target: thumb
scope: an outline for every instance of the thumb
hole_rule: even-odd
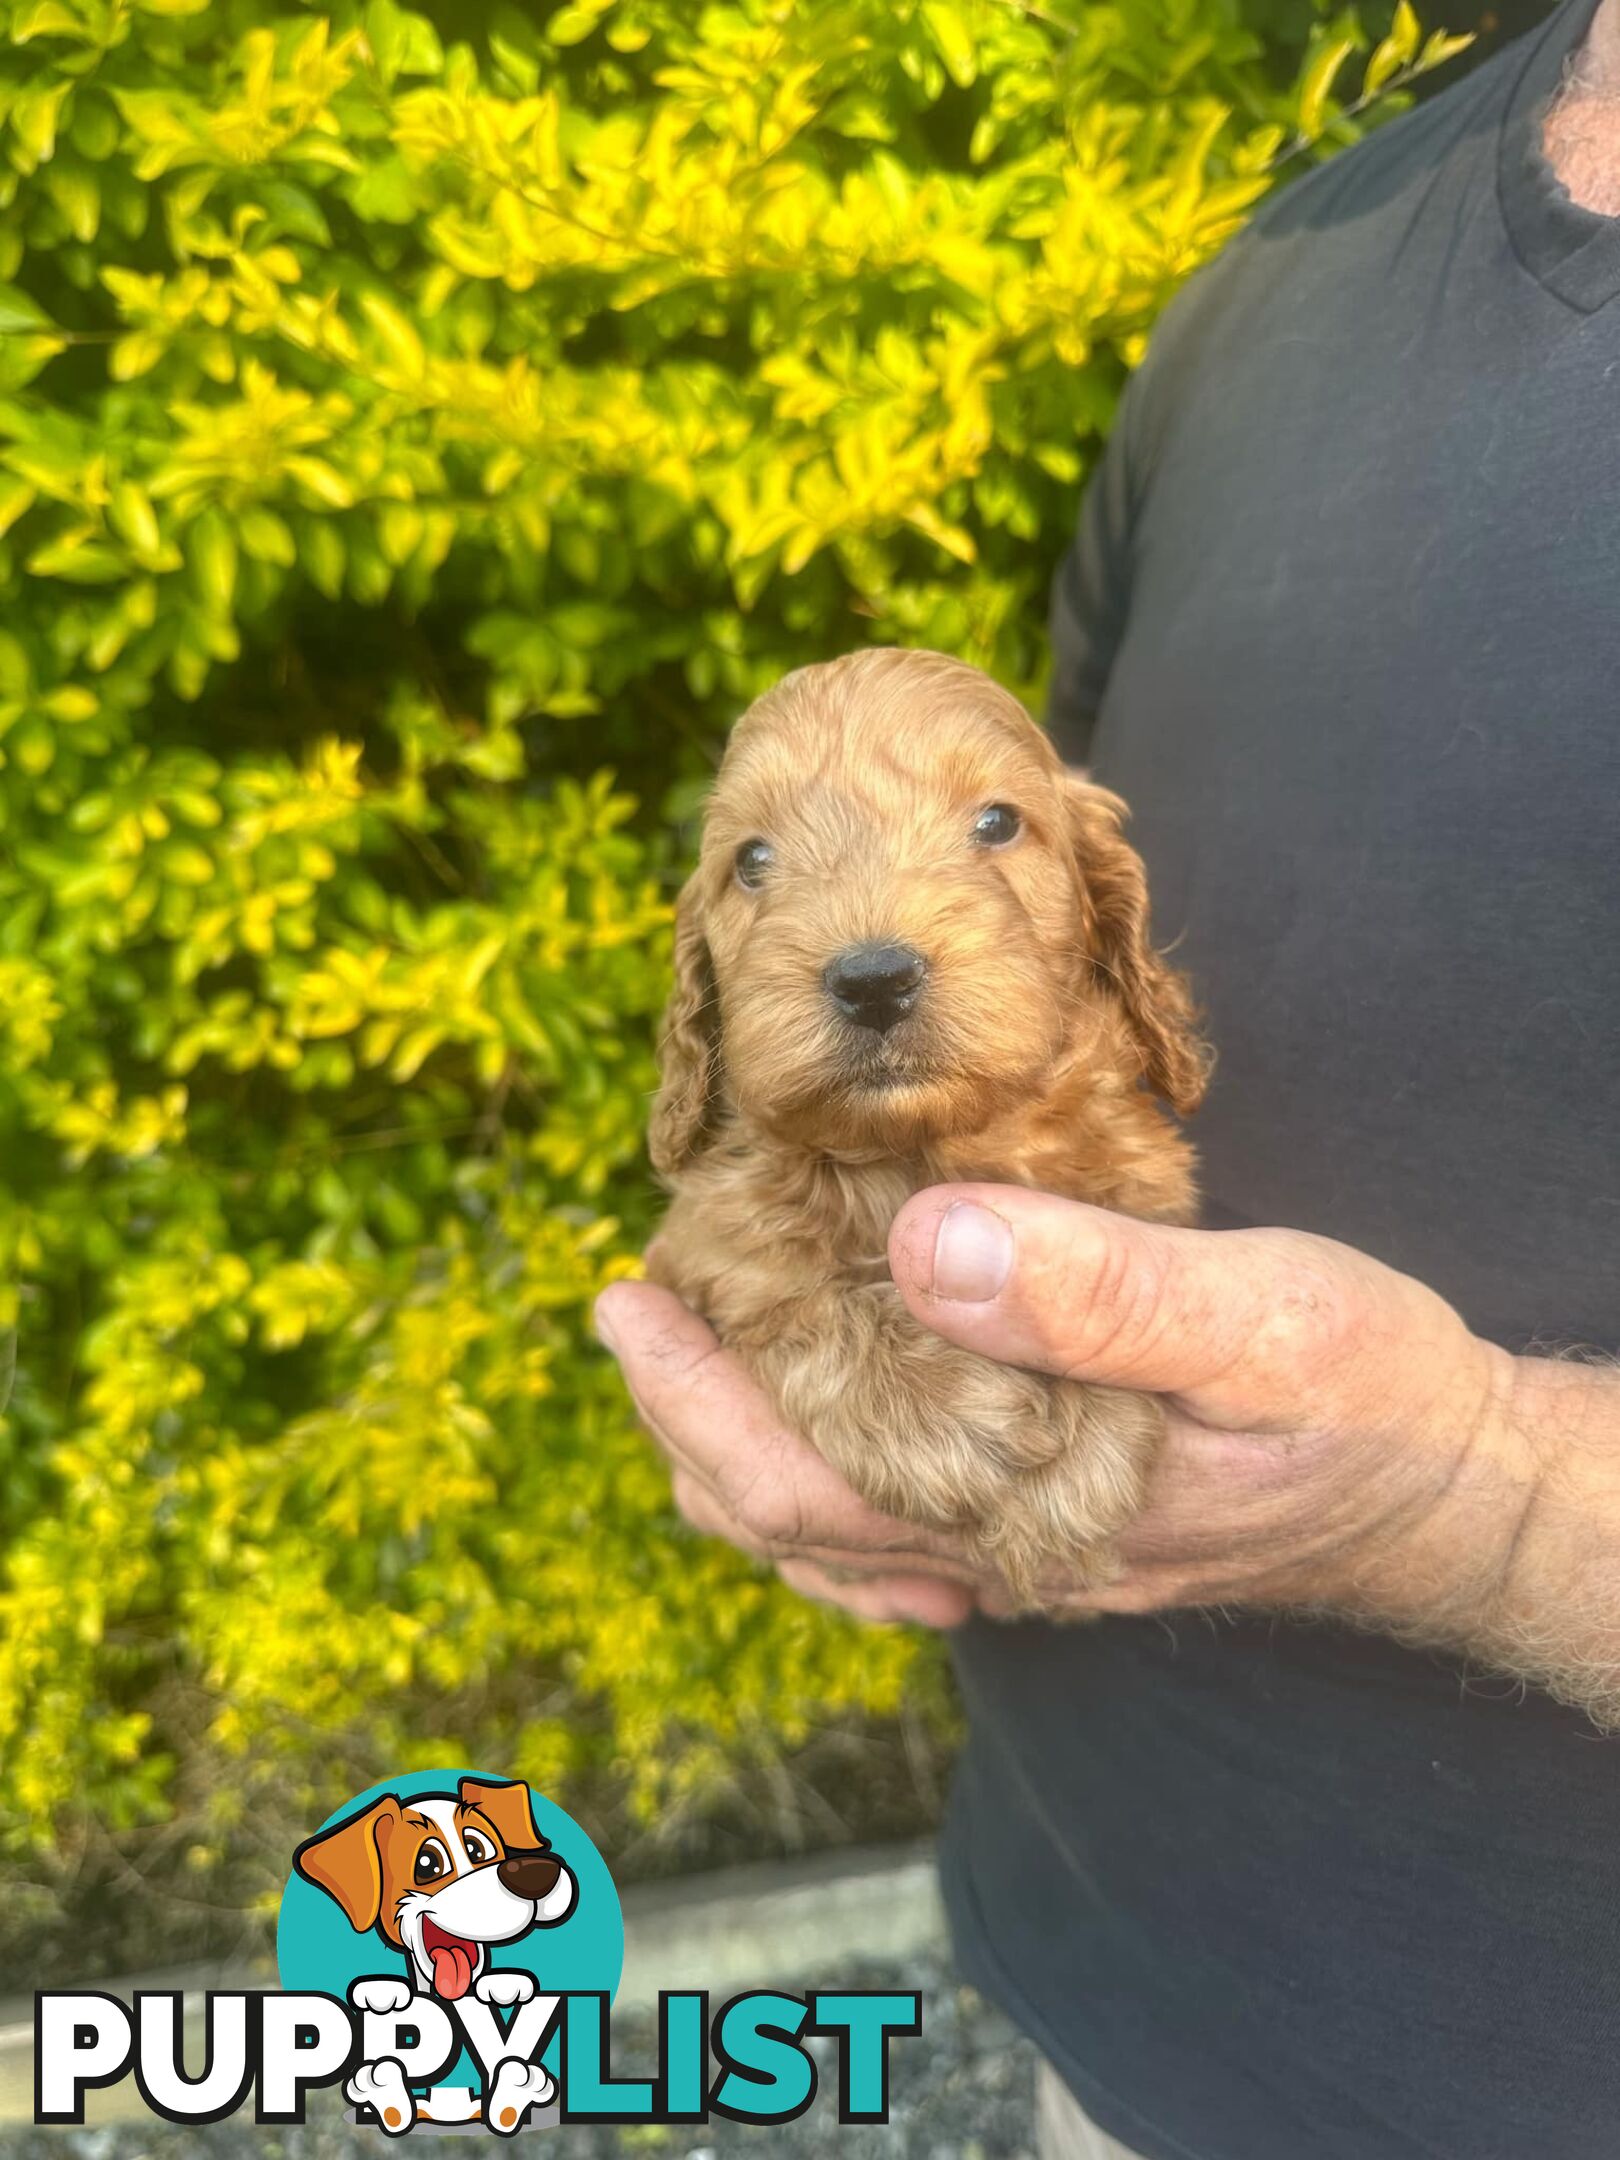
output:
[[[1413,1328],[1438,1351],[1469,1340],[1457,1315],[1423,1287],[1332,1241],[1286,1230],[1202,1231],[1149,1223],[1023,1188],[965,1185],[933,1188],[914,1196],[896,1218],[890,1234],[890,1267],[901,1296],[920,1322],[952,1341],[1003,1361],[1076,1378],[1176,1396],[1196,1415],[1222,1425],[1283,1429],[1355,1386],[1356,1353],[1398,1329],[1411,1350]]]

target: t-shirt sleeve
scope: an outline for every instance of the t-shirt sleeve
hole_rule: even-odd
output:
[[[1080,766],[1088,762],[1092,733],[1113,662],[1122,639],[1129,605],[1132,507],[1129,438],[1134,385],[1121,404],[1110,438],[1083,494],[1076,537],[1058,567],[1051,590],[1049,616],[1052,665],[1046,713],[1049,734],[1066,762]]]

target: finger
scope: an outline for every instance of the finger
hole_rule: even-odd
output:
[[[929,1189],[906,1203],[890,1232],[891,1269],[902,1297],[919,1320],[947,1338],[1002,1360],[1073,1377],[1179,1396],[1194,1411],[1221,1421],[1283,1428],[1371,1349],[1399,1338],[1406,1357],[1430,1347],[1453,1357],[1469,1337],[1451,1308],[1421,1286],[1332,1241],[1284,1230],[1208,1232],[1150,1223],[1021,1188],[966,1185]]]
[[[670,1456],[704,1484],[761,1549],[801,1549],[808,1546],[898,1554],[922,1564],[960,1565],[960,1553],[949,1539],[870,1508],[812,1445],[784,1427],[765,1393],[721,1346],[710,1327],[670,1292],[643,1281],[610,1285],[596,1301],[596,1331],[618,1358],[641,1415]]]
[[[708,1486],[681,1467],[672,1475],[672,1491],[678,1511],[693,1530],[725,1541],[754,1558],[781,1563],[804,1562],[829,1578],[850,1584],[886,1578],[937,1585],[938,1594],[925,1600],[929,1614],[971,1610],[978,1573],[966,1558],[947,1560],[913,1556],[902,1551],[877,1553],[813,1544],[797,1547],[770,1544],[755,1535],[744,1522],[723,1505]],[[956,1623],[946,1618],[928,1618],[924,1624],[944,1626]],[[896,1558],[912,1563],[898,1570],[894,1564]]]
[[[925,1575],[891,1573],[862,1577],[841,1574],[805,1559],[789,1559],[779,1563],[778,1572],[784,1582],[801,1594],[874,1623],[909,1623],[942,1630],[962,1624],[974,1612],[974,1596],[966,1587]]]
[[[775,1437],[780,1426],[766,1397],[735,1360],[726,1355],[712,1329],[672,1292],[646,1282],[623,1281],[606,1287],[596,1301],[594,1318],[597,1335],[616,1357],[642,1417],[668,1445],[699,1463],[736,1442]]]
[[[769,1547],[751,1533],[741,1521],[722,1505],[708,1486],[683,1468],[676,1468],[672,1475],[672,1496],[678,1511],[689,1526],[703,1535],[719,1538],[754,1558],[769,1559],[774,1557]]]

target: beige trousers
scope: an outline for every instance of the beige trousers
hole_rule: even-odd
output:
[[[1141,2160],[1138,2155],[1097,2128],[1051,2065],[1043,2062],[1038,2067],[1036,2102],[1037,2149],[1040,2160]]]

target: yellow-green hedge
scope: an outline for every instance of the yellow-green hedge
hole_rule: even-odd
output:
[[[717,1770],[847,1712],[888,1714],[909,1684],[911,1644],[846,1628],[672,1526],[662,1481],[584,1324],[591,1293],[637,1251],[656,1205],[641,1146],[681,824],[724,722],[782,667],[872,638],[955,649],[1027,690],[1040,667],[1044,587],[1120,384],[1162,302],[1288,164],[1356,132],[1349,104],[1425,58],[1405,6],[1366,71],[1353,18],[1256,35],[1232,0],[741,0],[578,0],[559,9],[231,0],[0,0],[0,1251],[4,1251],[0,1829],[16,1851],[174,1815],[206,1857],[267,1760],[321,1785],[322,1763],[482,1759],[565,1791],[592,1772],[653,1814],[700,1793]]]

